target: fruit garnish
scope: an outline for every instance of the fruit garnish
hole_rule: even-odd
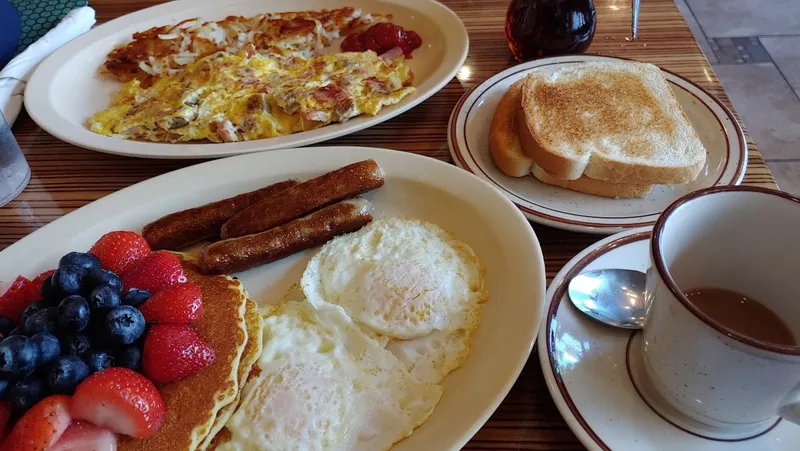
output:
[[[12,411],[12,407],[9,401],[3,400],[0,403],[0,443],[5,436],[7,431],[6,431]]]
[[[89,293],[101,287],[108,287],[118,294],[122,292],[122,282],[119,274],[107,269],[92,269],[86,274],[84,282],[84,292]]]
[[[124,305],[129,305],[133,307],[139,307],[151,297],[151,293],[146,290],[132,288],[126,292],[126,294],[122,297],[121,302]]]
[[[40,299],[42,296],[41,292],[43,283],[57,270],[52,269],[43,272],[30,282],[29,288],[31,291],[30,295],[32,299]]]
[[[75,389],[90,373],[88,365],[77,355],[66,354],[59,357],[52,366],[47,373],[47,382],[49,387],[54,393],[69,394],[73,393]]]
[[[59,261],[59,267],[70,265],[78,266],[88,270],[96,269],[101,267],[101,262],[98,257],[90,253],[74,252],[70,252],[62,257]]]
[[[37,365],[39,358],[39,352],[37,346],[27,337],[23,335],[13,335],[4,339],[0,344],[0,371],[15,376],[23,377],[33,372]]]
[[[9,435],[0,447],[1,451],[36,451],[47,450],[58,441],[71,422],[71,416],[69,411],[70,403],[70,397],[65,395],[54,395],[40,401],[24,414],[16,424]]]
[[[212,364],[215,358],[215,351],[188,325],[157,324],[151,327],[146,337],[143,349],[143,364],[144,374],[152,381],[157,384],[163,384],[178,381],[200,372]]]
[[[56,320],[59,331],[63,333],[75,332],[79,332],[85,329],[89,325],[90,319],[90,306],[86,299],[79,295],[71,295],[62,300],[58,305],[57,310],[57,315]]]
[[[92,247],[88,252],[94,255],[100,260],[102,267],[121,275],[130,270],[141,260],[150,254],[151,250],[145,239],[140,235],[134,232],[128,231],[112,231],[102,236]]]
[[[71,400],[70,411],[75,419],[88,421],[98,426],[106,428],[115,432],[139,438],[149,437],[164,424],[165,416],[165,406],[157,389],[147,378],[129,369],[116,367],[90,375],[77,388]]]
[[[97,426],[89,422],[74,420],[64,432],[55,444],[46,451],[116,451],[117,447],[117,438],[115,433],[109,430]]]
[[[119,306],[110,311],[107,315],[104,321],[102,331],[103,337],[115,345],[130,345],[140,338],[144,332],[145,328],[145,319],[139,310],[130,306]]]
[[[200,288],[194,283],[186,283],[168,288],[155,294],[139,308],[147,323],[185,324],[199,320],[202,315],[202,296]]]
[[[32,407],[47,395],[45,382],[38,375],[34,374],[22,379],[18,380],[10,387],[9,394],[9,398],[14,408],[22,412],[26,411]]]
[[[0,296],[0,314],[9,316],[13,321],[18,321],[23,310],[39,297],[33,295],[29,287],[32,282],[20,275],[14,281],[2,296]]]
[[[135,288],[145,290],[151,293],[155,293],[175,285],[186,283],[187,279],[179,260],[177,256],[167,251],[157,251],[144,258],[138,265],[129,272],[123,276],[123,284],[126,291]]]

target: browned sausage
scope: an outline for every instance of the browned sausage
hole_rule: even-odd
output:
[[[221,231],[221,238],[227,239],[261,232],[307,214],[320,208],[380,187],[384,182],[384,174],[379,165],[373,160],[365,160],[344,167],[292,187],[275,196],[263,200],[237,214],[224,224]]]
[[[222,225],[237,213],[265,198],[274,195],[299,183],[293,180],[288,180],[273,184],[263,188],[211,203],[167,215],[145,226],[142,234],[153,250],[160,249],[176,250],[208,238],[219,236]]]
[[[324,243],[336,236],[357,230],[371,221],[373,208],[371,203],[363,198],[346,200],[327,207],[303,217],[260,233],[224,240],[206,245],[200,250],[198,262],[204,274],[227,274],[241,271],[278,260],[301,251]]]

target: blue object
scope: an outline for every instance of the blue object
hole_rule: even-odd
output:
[[[15,54],[21,38],[21,24],[19,12],[8,0],[0,0],[0,70],[11,60]]]

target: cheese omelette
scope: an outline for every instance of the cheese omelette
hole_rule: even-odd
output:
[[[384,105],[394,104],[415,90],[411,85],[412,74],[402,57],[393,60],[380,57],[373,52],[324,54],[307,59],[296,57],[267,56],[256,53],[253,48],[241,50],[235,54],[217,52],[190,64],[180,73],[159,78],[152,86],[144,88],[137,78],[126,83],[108,108],[97,113],[86,122],[93,132],[117,138],[173,143],[201,140],[216,142],[230,142],[268,138],[313,129],[332,122],[344,122],[363,113],[375,116]]]

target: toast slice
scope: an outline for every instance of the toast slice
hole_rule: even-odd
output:
[[[513,177],[522,177],[530,174],[533,164],[533,159],[523,152],[518,135],[518,126],[517,117],[521,102],[521,90],[525,81],[524,77],[510,86],[501,99],[491,122],[489,136],[489,150],[491,158],[504,174]]]
[[[555,179],[576,180],[583,175],[596,180],[634,184],[681,184],[690,182],[696,178],[705,165],[706,151],[674,96],[660,69],[650,63],[621,62],[589,62],[567,66],[551,73],[535,72],[526,78],[521,90],[521,106],[518,113],[519,140],[523,151]]]
[[[586,194],[618,199],[641,198],[646,197],[651,191],[654,185],[650,184],[634,184],[614,183],[592,179],[586,176],[582,176],[575,180],[562,180],[554,177],[548,173],[538,165],[534,164],[531,172],[534,177],[543,183]]]

